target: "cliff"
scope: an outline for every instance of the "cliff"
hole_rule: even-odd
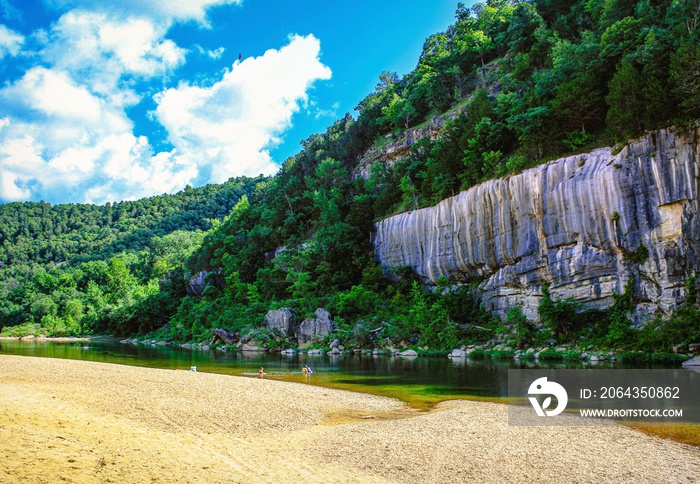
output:
[[[632,319],[640,324],[656,314],[667,315],[684,301],[686,278],[700,268],[700,226],[698,222],[698,182],[699,168],[698,132],[684,133],[664,129],[633,141],[616,155],[606,148],[549,162],[514,176],[485,182],[431,207],[397,215],[377,223],[374,241],[377,259],[386,267],[410,266],[428,284],[434,284],[441,275],[456,284],[479,280],[486,306],[500,316],[513,306],[519,305],[530,319],[536,319],[543,285],[548,284],[554,298],[572,298],[591,307],[606,307],[613,303],[612,294],[621,292],[631,276],[635,276],[635,293],[638,303]]]
[[[392,167],[396,162],[409,156],[411,146],[418,141],[425,138],[436,139],[441,133],[442,128],[448,120],[452,120],[463,114],[465,106],[461,105],[443,114],[434,116],[427,122],[417,127],[405,130],[398,135],[391,134],[384,136],[384,142],[371,147],[361,156],[352,172],[353,178],[360,178],[368,179],[370,175],[370,168],[377,163],[382,163],[388,167]]]

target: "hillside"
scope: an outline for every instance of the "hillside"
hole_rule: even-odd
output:
[[[209,185],[194,189],[190,187],[174,195],[161,195],[140,200],[109,203],[102,206],[91,204],[64,204],[54,205],[44,202],[9,203],[0,206],[0,262],[3,267],[31,263],[40,264],[61,263],[78,259],[105,258],[123,251],[137,251],[146,247],[152,237],[165,235],[176,230],[192,231],[210,229],[214,219],[222,220],[242,195],[251,194],[255,186],[263,178],[251,179],[245,177],[231,180],[220,185]]]
[[[185,294],[182,264],[203,238],[203,233],[224,218],[241,197],[252,194],[257,184],[266,179],[241,177],[222,184],[186,189],[174,195],[163,195],[135,201],[127,201],[101,206],[90,204],[65,204],[53,205],[43,202],[12,203],[0,206],[0,296],[0,326],[12,326],[27,322],[33,328],[43,321],[58,334],[108,330],[98,322],[100,315],[121,305],[113,293],[117,285],[121,285],[120,296],[127,296],[133,304],[162,289],[176,298]],[[167,321],[169,314],[166,307],[161,315],[155,305],[152,309],[161,323]]]
[[[498,308],[506,323],[494,318],[482,303],[481,276],[467,277],[448,291],[455,278],[434,278],[435,291],[423,291],[419,263],[391,268],[377,264],[373,242],[377,222],[395,214],[431,206],[491,179],[507,177],[560,156],[612,145],[617,152],[631,139],[664,127],[694,128],[700,116],[700,90],[696,82],[700,62],[698,1],[615,0],[519,1],[493,0],[468,8],[458,4],[454,25],[427,39],[415,70],[402,77],[384,72],[376,89],[357,106],[357,118],[348,115],[302,143],[302,152],[286,161],[274,178],[259,183],[200,241],[191,240],[180,254],[192,254],[183,268],[171,260],[168,271],[200,276],[207,286],[200,297],[189,297],[167,285],[178,278],[152,278],[153,261],[112,258],[102,272],[105,284],[66,271],[77,281],[70,316],[75,322],[91,314],[82,328],[128,334],[158,330],[158,338],[197,342],[210,338],[214,327],[251,335],[260,345],[280,348],[297,343],[271,334],[263,319],[269,309],[289,307],[302,319],[320,308],[329,309],[343,344],[448,348],[465,343],[490,340],[496,332],[514,346],[551,340],[667,350],[672,343],[700,339],[693,272],[684,272],[673,313],[665,324],[659,317],[646,327],[667,329],[637,333],[629,328],[636,290],[628,284],[617,284],[607,297],[611,305],[588,309],[575,300],[560,299],[542,283],[536,309],[531,302],[526,316],[539,318],[539,326],[527,320],[515,299]],[[66,322],[69,298],[52,293],[67,273],[60,269],[50,274],[59,282],[47,285],[37,273],[28,287],[22,283],[12,291],[12,325],[22,320],[44,325],[44,320]],[[143,286],[138,292],[128,288],[132,277]]]

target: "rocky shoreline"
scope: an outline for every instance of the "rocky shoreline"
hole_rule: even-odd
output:
[[[700,343],[674,345],[672,353],[650,353],[627,351],[621,348],[613,349],[598,348],[593,345],[568,344],[562,345],[552,338],[543,345],[519,348],[509,344],[507,333],[502,333],[481,345],[466,345],[447,351],[434,350],[428,347],[411,347],[404,342],[397,344],[386,338],[381,338],[382,327],[367,332],[364,345],[358,346],[349,341],[340,340],[331,314],[325,308],[317,308],[314,316],[300,321],[291,307],[268,311],[264,319],[263,327],[243,333],[231,333],[221,328],[213,329],[213,337],[210,342],[184,343],[160,340],[152,337],[127,339],[120,341],[125,344],[160,346],[175,345],[183,348],[206,351],[279,352],[286,355],[305,354],[312,356],[326,354],[332,356],[355,354],[411,357],[426,356],[447,356],[453,359],[469,358],[474,359],[490,358],[503,360],[510,359],[521,361],[574,361],[590,363],[625,361],[629,362],[680,363],[698,356],[700,352]]]
[[[337,338],[330,343],[330,347],[296,348],[268,348],[248,342],[240,345],[212,345],[205,343],[180,343],[163,341],[146,338],[142,339],[133,338],[121,340],[122,344],[157,346],[175,346],[192,350],[230,352],[234,351],[249,352],[274,352],[290,356],[301,354],[312,356],[324,355],[335,356],[346,355],[383,356],[398,356],[410,358],[425,356],[446,356],[454,360],[463,359],[479,360],[487,358],[501,360],[512,359],[518,361],[564,361],[594,364],[607,362],[612,364],[618,361],[639,362],[647,360],[660,363],[679,363],[683,362],[684,366],[700,366],[700,345],[696,344],[685,345],[673,354],[620,351],[590,347],[583,349],[565,345],[552,345],[522,349],[513,349],[508,346],[471,345],[453,349],[452,351],[431,350],[426,347],[418,349],[404,348],[345,348]],[[654,360],[655,355],[660,358]]]

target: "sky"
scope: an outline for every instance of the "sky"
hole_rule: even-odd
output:
[[[102,203],[141,198],[224,181],[234,176],[274,175],[285,160],[300,151],[302,140],[322,131],[346,113],[356,114],[356,104],[373,91],[383,70],[404,74],[415,68],[425,38],[446,29],[454,20],[457,0],[356,0],[352,2],[317,0],[0,0],[0,203],[43,200],[52,203]]]

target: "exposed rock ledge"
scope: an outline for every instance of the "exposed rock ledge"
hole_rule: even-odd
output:
[[[612,294],[621,292],[631,275],[635,276],[635,293],[639,300],[634,316],[636,323],[642,323],[655,314],[668,314],[683,301],[685,295],[684,280],[700,268],[700,224],[698,218],[698,182],[699,168],[698,132],[683,134],[669,129],[649,134],[632,142],[615,156],[608,147],[550,162],[516,175],[483,183],[431,207],[394,216],[377,223],[374,241],[377,258],[384,267],[410,266],[430,285],[443,275],[455,284],[482,279],[483,302],[500,317],[511,307],[519,304],[529,318],[536,319],[543,284],[549,284],[551,293],[558,298],[572,298],[590,306],[605,307],[612,304]],[[649,258],[643,262],[627,254],[647,248]]]

